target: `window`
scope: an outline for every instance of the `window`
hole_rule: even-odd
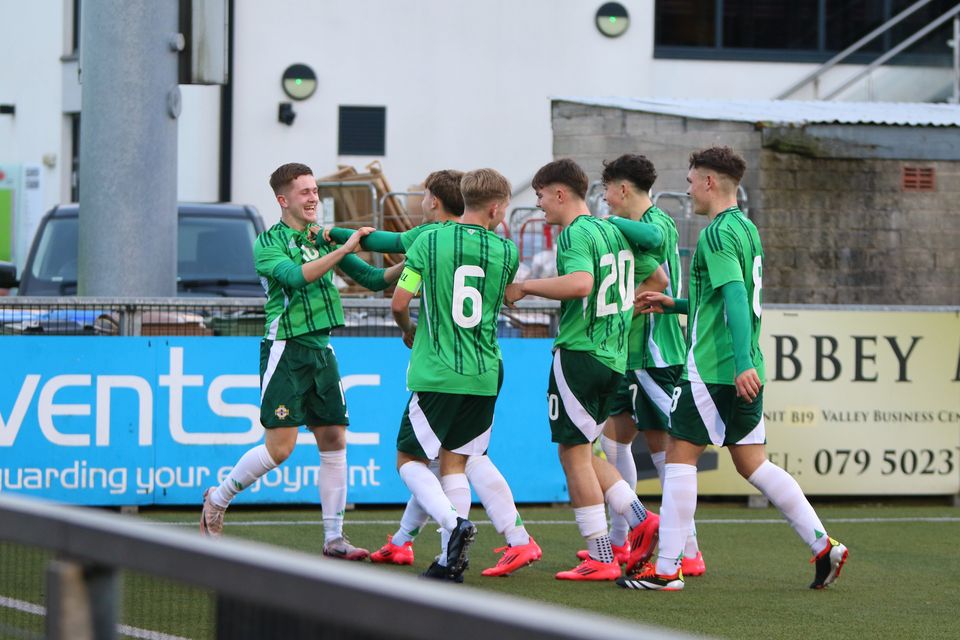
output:
[[[849,46],[911,5],[916,0],[657,0],[655,4],[655,58],[672,58],[823,62]],[[872,61],[882,52],[889,50],[954,6],[956,0],[935,0],[850,56],[848,62],[861,63]],[[894,64],[951,65],[952,52],[947,42],[952,36],[952,20],[947,22],[893,59]]]
[[[385,156],[385,129],[386,107],[358,106],[340,106],[339,114],[338,155]]]

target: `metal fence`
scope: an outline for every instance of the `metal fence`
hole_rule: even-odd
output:
[[[505,597],[462,586],[432,583],[354,563],[344,563],[250,542],[226,539],[217,541],[122,516],[0,494],[0,637],[110,639],[122,636],[160,640],[207,637],[239,639],[258,638],[364,640],[387,638],[482,640],[586,640],[596,638],[681,638],[689,636],[635,623],[626,624],[586,612],[573,612],[531,601]],[[146,608],[133,615],[129,609]]]
[[[129,298],[19,297],[0,297],[0,335],[143,336],[263,336],[265,325],[263,298]],[[342,300],[345,326],[333,331],[336,336],[392,337],[401,335],[393,320],[389,299],[361,299],[347,298]],[[551,301],[531,301],[523,300],[514,309],[504,308],[499,319],[500,337],[552,337],[556,335],[559,304]],[[419,306],[416,300],[412,306],[415,314]]]

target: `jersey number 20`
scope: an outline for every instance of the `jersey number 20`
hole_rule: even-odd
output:
[[[630,250],[620,250],[615,257],[613,253],[602,254],[599,264],[601,268],[610,267],[611,271],[601,281],[596,300],[596,313],[597,317],[612,315],[620,311],[627,311],[633,307],[634,292],[635,288],[634,255]],[[607,292],[616,282],[621,302],[620,306],[615,302],[607,302]]]

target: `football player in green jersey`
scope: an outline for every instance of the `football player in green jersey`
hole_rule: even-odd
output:
[[[824,588],[837,578],[848,554],[847,548],[829,536],[794,477],[768,460],[765,449],[766,436],[762,408],[764,364],[759,342],[762,303],[763,252],[757,229],[738,207],[737,190],[747,164],[728,147],[713,147],[692,153],[687,179],[695,213],[708,216],[710,223],[701,231],[691,265],[689,300],[679,299],[660,293],[644,293],[637,297],[645,312],[689,313],[687,351],[681,381],[674,391],[666,463],[658,560],[617,584],[627,588],[653,590],[680,590],[684,585],[680,564],[685,540],[693,522],[697,499],[697,460],[707,445],[726,446],[738,471],[778,508],[812,552],[816,569],[811,588]]]
[[[421,204],[424,220],[421,224],[404,232],[392,232],[376,230],[361,239],[361,247],[365,250],[386,253],[405,253],[421,233],[449,223],[457,222],[463,214],[464,208],[463,198],[460,192],[460,182],[464,173],[454,170],[441,170],[430,173],[425,182],[425,193]],[[333,227],[322,231],[326,240],[342,244],[349,238],[353,231],[345,228]]]
[[[506,546],[498,549],[503,554],[496,565],[483,570],[483,576],[506,576],[529,563],[529,557],[541,557],[540,549],[528,534],[514,502],[512,491],[503,475],[486,454],[469,456],[466,466],[467,480],[477,494],[495,528],[506,539]],[[425,222],[403,233],[377,231],[361,238],[361,246],[369,251],[406,252],[420,233],[461,221],[464,211],[464,200],[461,188],[462,172],[454,170],[440,170],[430,173],[425,181],[425,191],[421,206],[424,213]],[[398,529],[387,537],[387,542],[369,556],[372,562],[405,565],[413,565],[415,557],[413,542],[430,516],[412,495],[406,504]],[[345,241],[352,232],[346,229],[331,228],[323,233],[336,241]],[[428,466],[439,477],[439,459],[433,459]],[[412,338],[406,346],[413,347]]]
[[[632,487],[637,483],[637,470],[631,446],[638,432],[642,432],[662,486],[672,393],[679,379],[684,359],[684,340],[677,315],[657,316],[646,314],[640,315],[636,307],[629,337],[627,370],[600,440],[605,455]],[[658,175],[653,163],[642,154],[625,154],[603,165],[604,196],[613,215],[609,220],[627,233],[631,224],[646,223],[656,225],[663,232],[664,242],[649,253],[637,255],[637,282],[643,281],[644,261],[651,260],[661,267],[655,273],[663,279],[653,277],[637,290],[664,292],[671,297],[680,297],[681,281],[677,230],[673,219],[653,204],[649,194]],[[616,514],[610,514],[611,522],[610,536],[615,553],[628,565],[631,550],[625,545],[628,529],[626,521]],[[693,529],[684,549],[683,576],[701,575],[706,571]]]
[[[548,163],[537,172],[532,183],[547,222],[564,227],[558,238],[557,277],[524,281],[508,286],[505,299],[509,305],[529,294],[561,301],[561,315],[548,386],[548,412],[553,442],[557,443],[578,527],[587,544],[588,557],[576,568],[556,574],[558,580],[616,580],[620,575],[620,565],[615,561],[608,532],[604,504],[628,519],[632,528],[629,538],[634,548],[652,549],[656,533],[656,514],[649,514],[637,498],[634,488],[622,479],[614,466],[592,454],[592,444],[599,436],[626,367],[628,338],[634,303],[634,248],[612,223],[590,216],[584,200],[589,182],[585,172],[572,160],[564,159]],[[636,247],[646,251],[662,243],[662,232],[651,225],[645,241]]]
[[[373,290],[384,289],[399,278],[402,264],[386,269],[375,269],[352,254],[358,249],[360,239],[373,230],[368,228],[358,230],[339,248],[317,241],[317,185],[309,166],[291,162],[278,168],[269,179],[281,209],[280,222],[258,236],[254,249],[256,267],[267,294],[265,335],[261,345],[261,421],[266,429],[265,442],[244,454],[219,486],[205,491],[200,532],[217,538],[222,532],[224,511],[234,496],[287,459],[296,445],[299,426],[304,425],[313,432],[322,458],[319,479],[325,538],[323,555],[351,560],[364,560],[369,552],[351,545],[342,532],[347,486],[346,439],[347,411],[336,359],[329,341],[331,330],[343,325],[343,312],[331,270],[338,265],[361,285]]]
[[[412,352],[406,383],[412,394],[398,433],[398,470],[419,504],[442,526],[446,550],[424,576],[459,581],[466,562],[466,551],[476,531],[466,518],[470,503],[470,486],[467,475],[468,457],[482,456],[488,448],[495,404],[504,372],[497,340],[497,322],[505,288],[518,270],[518,253],[514,244],[489,231],[503,220],[510,197],[509,181],[493,169],[481,169],[465,174],[460,184],[466,208],[459,224],[447,225],[421,234],[407,251],[407,263],[392,302],[394,316]],[[504,575],[540,558],[540,548],[526,535],[504,555],[503,572],[485,575]],[[419,332],[410,318],[409,303],[422,286]],[[440,455],[441,481],[427,469],[426,462]]]

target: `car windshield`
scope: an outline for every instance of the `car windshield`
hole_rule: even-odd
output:
[[[257,281],[252,250],[256,234],[253,224],[247,219],[190,216],[181,218],[178,230],[178,277],[179,281],[198,280],[223,280],[253,282]]]
[[[252,248],[257,233],[253,223],[247,218],[228,218],[216,216],[181,216],[178,225],[178,281],[182,283],[206,283],[210,285],[237,283],[257,285]],[[31,273],[37,293],[45,292],[52,283],[62,295],[75,293],[78,270],[77,260],[78,248],[78,219],[74,217],[50,218],[42,235],[32,267]]]

